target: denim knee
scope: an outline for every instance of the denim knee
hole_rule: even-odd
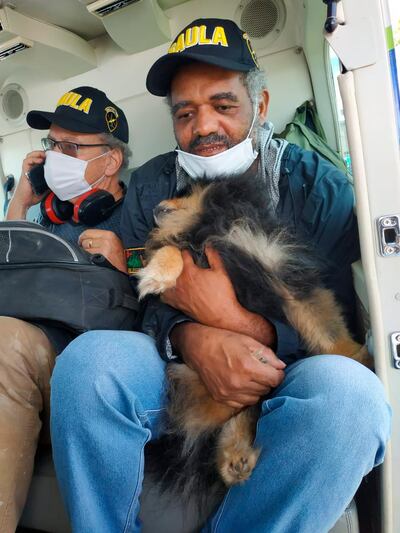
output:
[[[51,382],[52,396],[52,416],[74,417],[78,412],[80,418],[89,417],[91,409],[98,409],[101,403],[108,402],[112,404],[114,398],[118,397],[120,402],[124,390],[132,396],[143,389],[142,384],[146,384],[146,393],[151,401],[152,390],[159,391],[163,383],[164,365],[156,349],[153,339],[141,333],[120,331],[91,331],[81,335],[66,348],[57,359]],[[155,406],[159,404],[159,394],[154,401]]]
[[[307,358],[292,365],[287,371],[286,379],[276,391],[273,398],[265,402],[263,408],[268,412],[281,405],[289,399],[294,401],[293,409],[297,411],[305,427],[312,427],[317,437],[324,441],[334,439],[344,445],[353,441],[354,436],[360,439],[372,437],[377,443],[376,465],[382,462],[386,443],[390,434],[391,409],[387,403],[382,383],[374,373],[362,365],[346,357],[333,355],[322,355]]]

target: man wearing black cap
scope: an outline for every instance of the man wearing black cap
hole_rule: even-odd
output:
[[[125,270],[124,253],[114,234],[120,235],[119,224],[122,207],[123,187],[117,178],[120,168],[127,165],[130,153],[127,144],[129,139],[128,126],[124,112],[106,97],[104,92],[91,87],[79,87],[64,94],[58,101],[55,112],[29,111],[27,121],[32,128],[49,131],[48,136],[42,139],[43,150],[29,153],[23,163],[21,177],[7,213],[7,219],[25,219],[28,209],[33,205],[40,203],[41,213],[40,222],[62,238],[80,243],[85,249],[93,253],[101,253],[114,262],[119,269]],[[49,189],[43,194],[35,194],[35,177],[38,173],[36,166],[44,164],[45,185]],[[108,233],[98,232],[104,228]]]
[[[103,254],[120,270],[126,271],[126,261],[119,235],[124,189],[118,179],[119,170],[129,162],[128,125],[123,111],[107,98],[104,92],[91,87],[80,87],[62,95],[54,112],[30,111],[26,120],[32,128],[50,131],[42,140],[43,151],[34,151],[28,154],[23,162],[21,178],[8,210],[7,219],[25,219],[27,211],[33,204],[41,203],[40,222],[51,231],[65,239],[79,244],[89,252]],[[41,324],[40,327],[14,318],[0,316],[0,529],[2,533],[14,532],[23,508],[32,473],[33,462],[42,421],[47,419],[49,412],[50,377],[55,357],[72,339],[73,335],[67,331]]]
[[[184,268],[175,289],[163,294],[163,302],[151,297],[143,308],[142,330],[149,336],[134,333],[90,332],[79,337],[59,356],[53,377],[52,408],[53,448],[58,477],[75,531],[139,531],[138,513],[143,471],[143,451],[145,443],[158,436],[166,403],[164,385],[165,362],[180,358],[197,371],[214,398],[236,408],[255,403],[264,397],[255,443],[262,451],[251,477],[245,483],[231,487],[216,514],[206,523],[204,531],[264,533],[302,533],[329,531],[351,499],[363,476],[383,459],[391,419],[380,382],[373,373],[346,357],[321,355],[308,358],[296,332],[285,323],[269,320],[241,308],[218,255],[210,249],[207,253],[210,269],[197,268],[189,253],[184,253]],[[191,180],[248,172],[263,177],[273,211],[314,244],[319,253],[330,260],[329,283],[347,310],[351,309],[351,263],[359,254],[352,190],[345,176],[317,155],[272,137],[273,127],[267,122],[268,96],[264,77],[248,38],[232,21],[200,18],[181,31],[165,55],[152,66],[147,77],[147,88],[155,95],[166,96],[171,110],[178,150],[154,158],[134,173],[122,218],[122,235],[125,246],[132,249],[132,271],[140,265],[141,251],[153,224],[153,208],[162,200],[173,196]],[[91,419],[93,411],[97,414],[95,424]]]

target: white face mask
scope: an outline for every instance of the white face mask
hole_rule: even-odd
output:
[[[253,149],[252,140],[250,136],[257,115],[255,111],[252,123],[248,134],[244,140],[231,148],[212,156],[200,156],[177,149],[179,163],[191,178],[211,178],[226,176],[238,175],[244,173],[251,165],[258,156],[258,152]]]
[[[89,184],[84,177],[87,166],[89,162],[104,156],[109,152],[106,152],[96,157],[86,161],[69,156],[60,152],[52,151],[46,152],[46,158],[44,166],[44,173],[46,182],[48,186],[60,200],[65,201],[81,195],[90,190],[102,180],[106,175],[102,176],[92,184]]]

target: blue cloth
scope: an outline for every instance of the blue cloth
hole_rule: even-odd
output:
[[[108,218],[95,226],[88,226],[84,224],[79,224],[69,221],[63,224],[55,224],[48,222],[46,223],[42,218],[37,221],[41,224],[48,230],[62,238],[77,245],[80,234],[84,231],[92,228],[113,231],[120,239],[121,237],[120,224],[122,212],[122,204],[119,204],[112,212]]]
[[[333,526],[350,501],[363,477],[375,466],[382,462],[390,429],[390,409],[386,402],[382,385],[371,371],[346,357],[328,355],[312,357],[298,361],[287,368],[285,380],[263,404],[257,430],[256,445],[261,447],[261,456],[248,482],[230,489],[216,513],[204,527],[204,532],[223,533],[243,532],[256,533],[325,533]],[[52,379],[51,419],[53,454],[59,483],[75,533],[98,532],[139,532],[141,526],[138,518],[139,502],[144,470],[144,445],[157,435],[160,419],[165,407],[165,363],[159,356],[153,339],[141,333],[99,331],[85,333],[72,342],[57,360]]]

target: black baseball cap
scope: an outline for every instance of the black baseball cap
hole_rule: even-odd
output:
[[[109,100],[104,92],[92,87],[82,86],[67,92],[59,99],[54,112],[49,112],[34,110],[30,111],[27,115],[27,122],[29,126],[35,129],[45,130],[50,128],[51,124],[55,124],[63,128],[73,131],[83,133],[108,133],[112,135],[123,142],[128,143],[129,139],[129,132],[127,120],[123,111],[115,104]]]
[[[256,56],[247,34],[240,29],[232,20],[210,18],[208,19],[197,19],[183,29],[172,43],[167,54],[158,59],[151,68],[147,76],[146,84],[148,91],[157,96],[166,96],[169,91],[170,85],[176,69],[186,62],[198,61],[235,71],[246,72],[259,67]]]

